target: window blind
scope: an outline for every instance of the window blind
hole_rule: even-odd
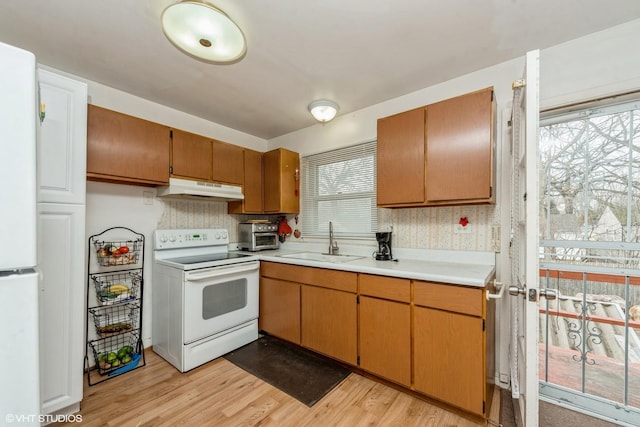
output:
[[[301,227],[304,235],[314,237],[327,237],[329,230],[329,220],[333,223],[334,234],[341,237],[372,238],[377,230],[376,183],[376,140],[361,144],[303,157],[302,162],[302,186]]]

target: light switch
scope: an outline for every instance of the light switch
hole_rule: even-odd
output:
[[[154,200],[154,196],[155,196],[153,191],[143,191],[143,204],[146,205],[153,205]]]

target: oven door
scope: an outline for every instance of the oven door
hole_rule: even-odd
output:
[[[259,262],[253,262],[239,263],[185,272],[184,291],[184,329],[183,334],[185,345],[201,339],[224,331],[258,318],[259,268]]]
[[[273,232],[258,232],[253,234],[253,245],[255,250],[278,249],[279,246],[277,233]]]

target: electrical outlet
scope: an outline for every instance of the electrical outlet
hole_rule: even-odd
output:
[[[492,241],[493,251],[497,253],[501,253],[500,242],[500,238],[501,228],[500,224],[494,224],[492,227]]]
[[[499,379],[500,383],[505,384],[509,384],[510,382],[510,375],[505,373],[500,373],[499,375]]]

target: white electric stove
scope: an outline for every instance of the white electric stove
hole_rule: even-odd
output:
[[[258,338],[258,299],[259,263],[258,256],[229,252],[229,230],[217,228],[213,229],[188,229],[156,230],[154,234],[154,257],[152,291],[152,340],[153,350],[181,371],[185,372],[223,355]]]

